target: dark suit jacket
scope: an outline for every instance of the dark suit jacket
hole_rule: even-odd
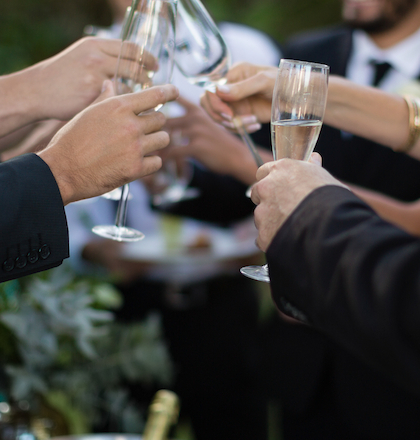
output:
[[[381,219],[372,209],[346,189],[334,186],[327,186],[318,189],[309,195],[287,220],[275,237],[267,252],[273,298],[280,308],[284,307],[283,297],[304,314],[311,325],[329,336],[358,357],[415,395],[420,395],[420,274],[419,270],[420,254],[420,240]]]
[[[267,254],[276,302],[280,305],[278,291],[291,298],[292,303],[301,296],[305,298],[305,305],[296,303],[304,312],[318,310],[318,296],[333,289],[335,294],[324,299],[331,309],[341,311],[345,306],[358,307],[360,323],[347,331],[346,337],[354,331],[354,344],[344,344],[332,322],[345,325],[337,311],[337,323],[331,315],[330,327],[321,326],[316,322],[315,327],[293,326],[278,321],[272,323],[268,330],[275,334],[266,348],[267,375],[285,408],[286,419],[292,415],[299,415],[285,438],[294,438],[290,432],[299,432],[300,426],[306,424],[313,429],[301,436],[307,439],[328,438],[375,439],[414,439],[420,437],[420,393],[413,394],[414,388],[401,388],[401,379],[397,385],[389,377],[396,375],[398,360],[396,354],[388,354],[387,335],[378,336],[380,328],[375,327],[376,337],[363,343],[364,353],[372,356],[355,356],[355,348],[362,339],[361,333],[377,323],[370,317],[376,306],[376,302],[363,299],[365,291],[360,287],[366,279],[354,281],[350,272],[347,279],[328,278],[331,263],[335,258],[345,267],[351,265],[353,256],[356,264],[364,264],[367,272],[372,267],[371,258],[375,256],[374,248],[368,248],[369,238],[360,241],[360,255],[341,256],[342,247],[334,246],[334,237],[325,242],[321,235],[307,242],[306,236],[295,233],[289,238],[288,247],[283,246],[285,237],[292,229],[287,227],[281,235],[281,246],[278,237]],[[420,198],[420,162],[390,149],[357,137],[344,140],[338,130],[324,126],[316,148],[323,156],[323,165],[333,174],[340,179],[376,190],[401,199],[410,200]],[[294,38],[284,49],[284,57],[325,63],[330,65],[332,74],[344,75],[351,49],[351,31],[342,26]],[[325,248],[334,247],[336,253],[327,260],[321,259]],[[414,368],[405,378],[408,386],[415,375],[414,370],[418,366],[416,362],[407,368]],[[307,210],[300,218],[307,225],[317,215],[316,210],[306,221]],[[320,232],[327,234],[326,221],[317,219]],[[348,287],[354,287],[353,293],[358,293],[357,300],[345,295]],[[395,255],[390,264],[400,268],[399,256]],[[377,368],[381,363],[388,372],[388,376],[380,374]],[[374,217],[381,231],[390,230]],[[283,268],[285,258],[296,267]],[[379,274],[375,273],[373,282],[382,282]],[[351,196],[347,206],[358,205]],[[327,332],[333,339],[320,333],[320,329]],[[313,263],[310,268],[303,255]],[[373,361],[379,350],[382,356]],[[291,421],[284,420],[286,429]],[[359,265],[360,275],[364,268]]]
[[[402,153],[395,153],[391,149],[356,136],[348,138],[342,138],[340,131],[324,125],[321,131],[320,137],[315,148],[323,157],[323,166],[339,179],[378,191],[402,200],[412,200],[420,198],[420,179],[418,178],[420,170],[420,162]],[[344,26],[328,29],[301,35],[290,40],[284,47],[284,58],[289,58],[324,63],[330,66],[331,74],[345,76],[347,66],[352,46],[352,31]]]
[[[0,165],[0,282],[16,278],[52,268],[62,263],[63,259],[69,256],[67,223],[60,193],[55,179],[46,163],[38,156],[34,154],[29,154],[8,161]]]

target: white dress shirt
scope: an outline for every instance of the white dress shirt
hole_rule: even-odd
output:
[[[371,61],[374,60],[378,62],[388,62],[393,66],[384,78],[379,87],[383,90],[390,92],[403,93],[406,85],[416,79],[420,72],[420,29],[409,37],[397,44],[387,49],[380,49],[365,32],[357,29],[353,34],[353,47],[347,68],[346,77],[351,80],[359,84],[366,85],[372,84],[374,71]]]

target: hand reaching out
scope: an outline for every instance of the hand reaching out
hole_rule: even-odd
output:
[[[162,152],[162,159],[171,158],[190,157],[195,159],[214,172],[233,176],[247,184],[255,182],[255,175],[257,167],[253,158],[246,146],[239,138],[212,120],[203,109],[180,97],[177,102],[185,108],[185,115],[168,119],[165,128],[171,135],[171,142],[169,147]],[[272,155],[267,156],[272,160]]]
[[[227,84],[218,87],[216,93],[207,92],[202,96],[201,101],[202,106],[213,120],[219,123],[225,123],[224,125],[234,129],[234,124],[225,124],[231,122],[234,115],[240,115],[247,118],[254,116],[258,122],[264,123],[270,121],[271,115],[271,104],[273,91],[277,74],[277,67],[269,66],[259,66],[248,63],[238,63],[231,68],[227,75]],[[247,127],[248,131],[256,131],[251,128]],[[248,125],[245,120],[243,124]]]
[[[4,76],[0,78],[0,92],[3,104],[0,110],[0,136],[9,133],[18,128],[37,121],[49,119],[69,120],[91,103],[99,96],[104,80],[113,78],[116,70],[121,44],[121,40],[116,40],[87,37],[80,40],[58,54],[19,72]],[[136,61],[127,57],[123,62],[127,64],[126,71],[130,72],[130,66]],[[151,59],[151,69],[156,61]]]

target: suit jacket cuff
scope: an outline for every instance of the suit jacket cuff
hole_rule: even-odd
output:
[[[267,251],[266,255],[269,266],[272,295],[277,307],[284,313],[305,323],[312,323],[313,306],[312,283],[310,273],[310,262],[312,258],[317,258],[315,247],[310,245],[320,236],[329,218],[339,206],[351,201],[362,203],[353,193],[342,187],[328,185],[317,189],[308,195],[300,204],[286,221],[274,238]]]
[[[52,173],[47,164],[37,154],[27,154],[0,164],[0,202],[2,207],[0,249],[0,282],[30,274],[56,266],[69,256],[68,231],[64,208],[58,186]]]

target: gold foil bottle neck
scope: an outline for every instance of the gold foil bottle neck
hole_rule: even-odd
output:
[[[177,423],[180,408],[178,396],[170,390],[159,390],[155,395],[153,400],[149,407],[149,413],[143,436],[143,440],[166,440],[171,426]]]

